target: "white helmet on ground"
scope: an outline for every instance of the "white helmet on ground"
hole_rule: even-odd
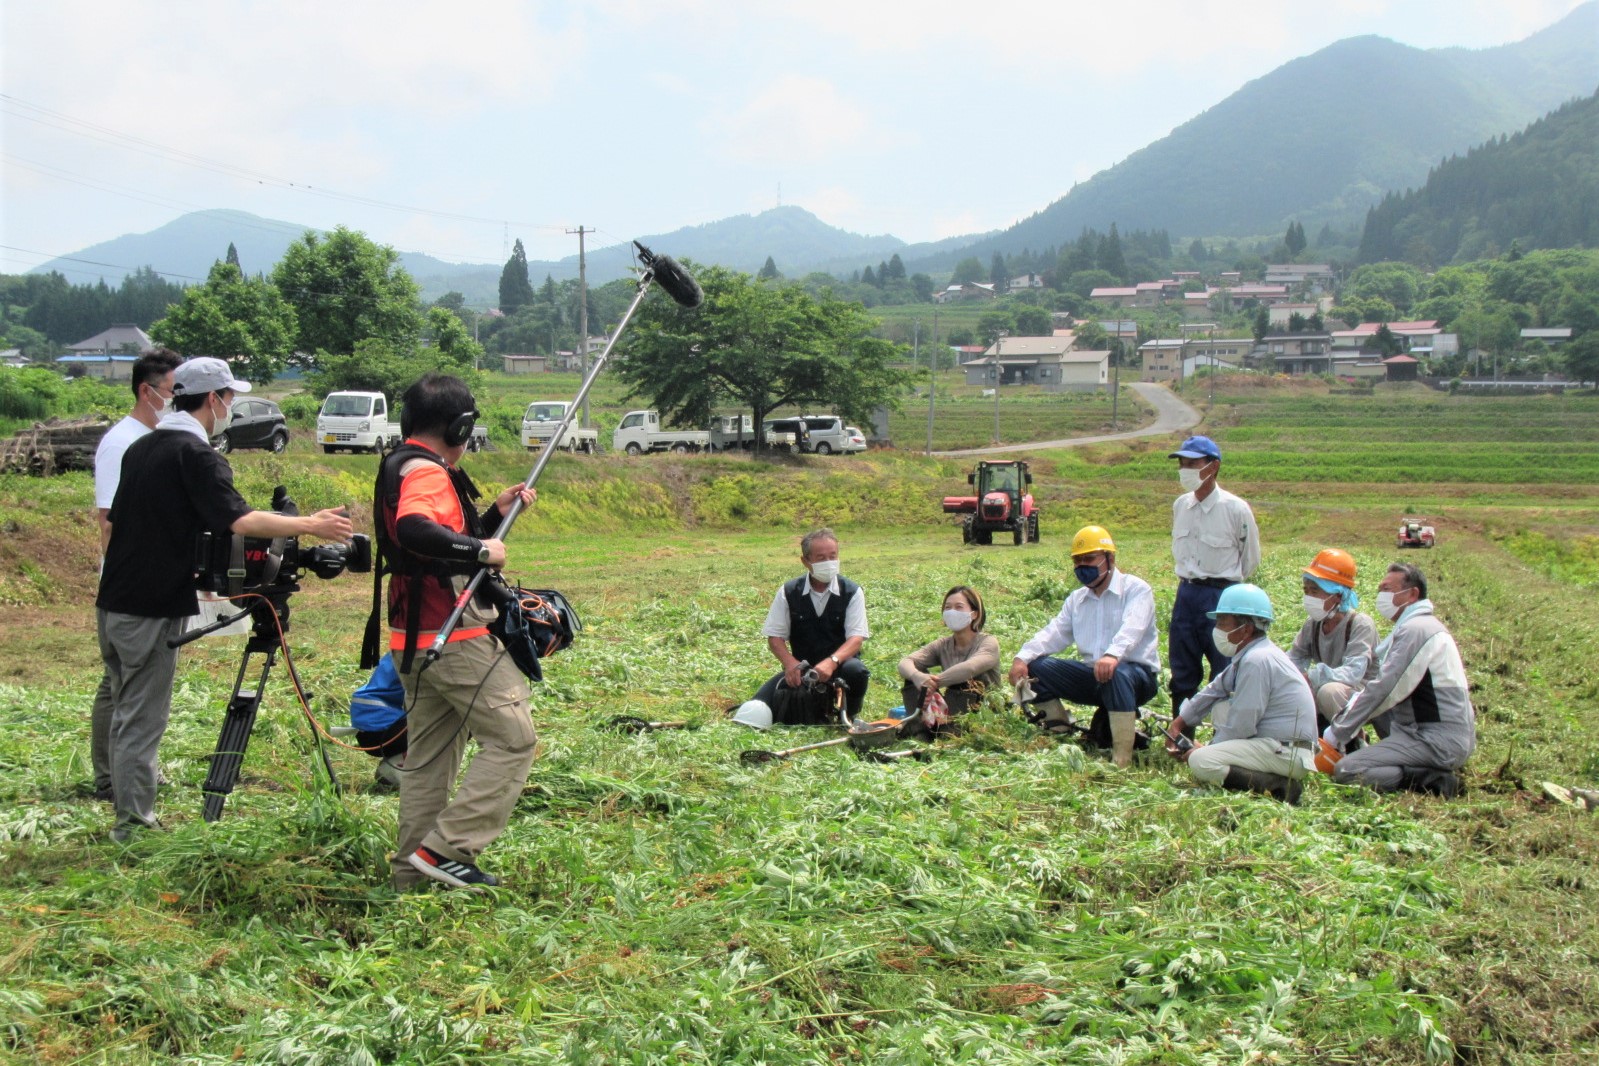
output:
[[[773,725],[773,714],[771,708],[764,701],[752,699],[740,705],[732,716],[732,720],[760,731],[768,730]]]

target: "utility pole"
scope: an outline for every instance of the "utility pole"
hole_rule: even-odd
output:
[[[1119,431],[1118,409],[1119,397],[1119,349],[1122,343],[1119,339],[1112,342],[1110,354],[1113,370],[1112,396],[1113,400],[1113,432]]]
[[[934,407],[936,391],[936,371],[938,340],[937,318],[938,311],[936,305],[933,312],[933,344],[929,360],[929,400],[926,453],[930,456],[933,448],[934,416]]]
[[[579,237],[580,253],[579,286],[579,338],[578,343],[582,380],[586,381],[588,372],[587,339],[586,257],[585,252],[585,234],[591,232],[581,225],[575,230],[566,230],[567,235],[575,233]],[[585,390],[583,398],[580,425],[585,428],[589,426],[588,398]]]
[[[994,392],[995,403],[994,410],[994,421],[993,444],[997,445],[1001,444],[1000,425],[1000,389],[1003,373],[1001,360],[1003,341],[1008,335],[1008,330],[998,330],[994,344],[993,366],[995,374],[994,381],[995,385]]]

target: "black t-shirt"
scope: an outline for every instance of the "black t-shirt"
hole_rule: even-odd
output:
[[[226,534],[236,520],[252,510],[234,488],[231,467],[207,442],[184,430],[159,428],[133,443],[124,455],[120,483],[110,511],[112,534],[105,558],[96,606],[107,611],[146,617],[164,618],[187,617],[198,613],[194,576],[198,535],[205,531]]]

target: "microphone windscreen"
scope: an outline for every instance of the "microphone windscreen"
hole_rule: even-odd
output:
[[[655,256],[651,267],[655,281],[675,302],[686,308],[697,308],[703,301],[703,293],[697,282],[670,256],[662,254]]]

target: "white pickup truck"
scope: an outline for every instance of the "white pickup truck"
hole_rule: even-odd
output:
[[[528,405],[521,423],[521,439],[524,447],[531,451],[543,450],[572,405],[567,401],[534,401]],[[568,426],[556,443],[556,448],[593,455],[598,449],[598,431],[591,428],[581,428],[574,424]]]
[[[380,392],[341,391],[328,394],[318,415],[316,429],[317,440],[327,454],[341,449],[371,451],[377,453],[396,446],[402,441],[399,423],[390,420],[390,408],[386,397]]]
[[[663,429],[657,412],[653,410],[637,410],[626,413],[613,435],[612,451],[635,455],[647,452],[670,451],[679,454],[709,449],[712,435],[707,431]]]
[[[318,415],[316,433],[324,452],[330,454],[338,450],[382,452],[397,447],[403,440],[400,422],[390,420],[391,409],[385,394],[377,392],[341,391],[328,394]],[[488,430],[480,424],[475,426],[467,444],[468,450],[475,452],[488,447]]]

